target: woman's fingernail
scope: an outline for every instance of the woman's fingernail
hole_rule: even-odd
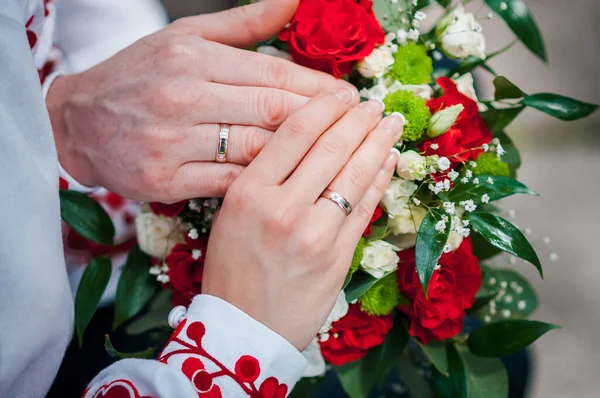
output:
[[[389,116],[383,119],[381,126],[384,129],[391,135],[395,137],[401,134],[405,119],[400,113],[394,113]]]
[[[348,103],[352,101],[355,95],[355,92],[350,88],[346,87],[338,89],[338,90],[334,93],[339,99],[345,103]]]
[[[362,103],[361,105],[371,113],[380,115],[384,112],[385,106],[381,100],[376,99],[372,99]]]
[[[400,153],[398,149],[396,148],[392,148],[382,167],[382,169],[387,171],[391,171],[395,169],[398,162],[399,157]]]

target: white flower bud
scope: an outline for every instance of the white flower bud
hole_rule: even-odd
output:
[[[358,63],[357,68],[361,75],[367,78],[378,78],[382,77],[386,71],[394,62],[394,58],[392,54],[392,50],[386,46],[381,46],[374,49],[371,54]]]
[[[448,131],[456,121],[461,112],[463,111],[464,107],[462,104],[458,104],[446,108],[437,112],[431,117],[428,128],[426,133],[428,137],[433,138],[437,137]]]
[[[160,259],[164,259],[170,252],[173,247],[178,243],[184,242],[183,234],[185,230],[183,229],[181,224],[177,218],[171,218],[149,212],[138,214],[135,221],[138,243],[142,251],[153,257]]]
[[[415,184],[410,181],[402,179],[396,179],[391,181],[383,196],[381,203],[387,212],[393,216],[401,213],[403,209],[407,208],[410,198],[417,188]]]
[[[426,158],[414,151],[410,150],[400,154],[396,168],[397,174],[402,178],[408,180],[423,180],[427,174],[427,163]]]
[[[461,59],[467,58],[469,56],[474,56],[478,58],[485,59],[486,55],[486,47],[485,38],[482,33],[482,29],[472,13],[466,13],[463,6],[459,5],[448,15],[440,21],[436,30],[436,35],[441,44],[443,50],[448,56]]]
[[[364,249],[362,258],[360,263],[361,269],[378,279],[382,277],[387,273],[396,270],[399,260],[399,256],[395,253],[400,249],[382,240],[378,240],[369,243]]]

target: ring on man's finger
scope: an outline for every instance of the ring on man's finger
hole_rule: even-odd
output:
[[[219,139],[217,144],[216,159],[216,163],[226,163],[227,159],[228,142],[229,136],[230,125],[225,123],[219,124]]]

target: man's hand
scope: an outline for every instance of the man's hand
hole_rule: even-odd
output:
[[[193,197],[222,196],[247,164],[255,157],[273,133],[289,114],[320,93],[333,90],[347,84],[328,75],[299,66],[287,61],[237,48],[251,45],[274,35],[290,20],[299,0],[266,0],[258,3],[214,14],[180,19],[159,32],[144,38],[88,71],[57,79],[48,93],[47,101],[61,165],[80,182],[87,185],[100,185],[130,199],[170,203]],[[214,163],[220,123],[231,123],[227,164]]]

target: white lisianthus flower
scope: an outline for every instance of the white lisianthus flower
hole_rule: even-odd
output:
[[[383,101],[384,98],[388,95],[389,91],[387,87],[383,82],[380,82],[369,89],[365,88],[361,89],[360,93],[359,93],[361,97],[368,99],[375,99]]]
[[[303,372],[302,377],[316,377],[323,376],[326,371],[326,364],[320,350],[320,346],[317,338],[315,337],[302,353],[302,354],[307,361],[307,366]]]
[[[388,87],[389,92],[395,92],[400,90],[411,91],[416,95],[422,98],[427,100],[432,97],[434,92],[432,87],[426,84],[420,85],[404,85],[395,79]]]
[[[427,213],[426,209],[418,206],[410,205],[410,208],[405,209],[399,214],[390,219],[388,224],[393,235],[408,234],[416,234]]]
[[[290,61],[293,61],[292,56],[288,53],[273,46],[259,46],[256,51],[259,53],[272,56]]]
[[[319,334],[327,333],[331,328],[332,323],[337,321],[343,317],[347,314],[349,308],[344,291],[341,291],[339,294],[335,304],[327,319],[324,324],[319,331]]]
[[[378,279],[382,277],[387,273],[395,270],[398,266],[399,258],[395,251],[400,251],[400,249],[389,243],[382,240],[376,240],[365,246],[360,264],[360,268],[374,277]]]
[[[170,252],[173,247],[178,243],[184,243],[183,235],[185,232],[181,223],[177,218],[171,218],[149,212],[145,212],[138,215],[135,220],[138,243],[142,251],[153,257],[160,259],[164,259]]]
[[[442,49],[448,56],[461,59],[467,58],[469,56],[474,56],[483,59],[486,57],[486,45],[481,26],[476,20],[473,14],[465,12],[464,7],[460,4],[447,16],[440,22],[436,30],[436,34],[441,43]]]
[[[427,159],[416,152],[412,150],[409,150],[400,154],[396,168],[398,175],[402,178],[408,180],[416,180],[420,181],[424,179],[428,173],[427,172]]]
[[[391,181],[390,185],[386,190],[381,201],[381,203],[388,213],[393,216],[401,213],[403,209],[407,208],[410,198],[417,188],[417,185],[410,181],[403,179],[396,179]]]
[[[394,59],[391,48],[387,46],[379,46],[373,50],[371,54],[358,63],[357,68],[358,72],[365,78],[378,78],[383,77],[384,74],[389,67],[394,64]]]

